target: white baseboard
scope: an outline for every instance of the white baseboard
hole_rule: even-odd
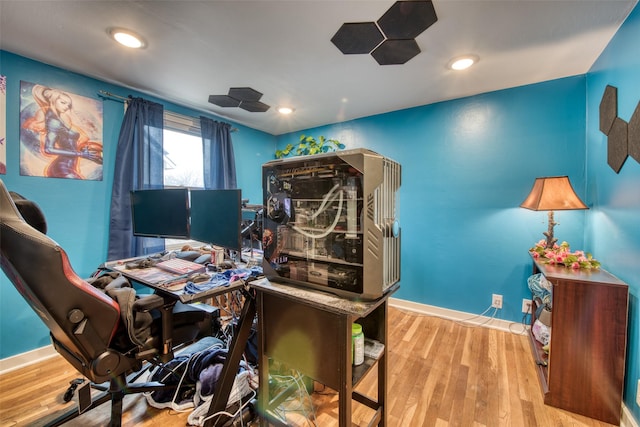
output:
[[[630,410],[623,403],[623,408],[620,427],[640,427],[638,423],[633,417]]]
[[[494,318],[487,316],[458,311],[430,305],[423,304],[395,298],[389,298],[389,305],[396,308],[447,319],[466,323],[470,325],[477,325],[513,333],[524,333],[526,326],[521,323]],[[493,309],[487,312],[493,314]]]
[[[58,354],[51,344],[47,346],[43,347],[2,359],[0,359],[0,375],[10,372],[29,365],[35,363],[42,361],[55,356]]]

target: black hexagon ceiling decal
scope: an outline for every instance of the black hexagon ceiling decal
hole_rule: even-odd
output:
[[[421,52],[417,44],[417,42],[413,39],[408,40],[386,40],[371,53],[375,60],[381,65],[403,64]]]
[[[389,39],[411,39],[416,37],[432,25],[437,21],[437,17],[432,1],[397,1],[391,6],[377,22],[385,36]]]
[[[238,87],[236,88],[230,88],[227,95],[210,95],[207,102],[223,107],[238,107],[250,112],[264,112],[268,110],[270,106],[259,101],[263,94],[250,87]]]
[[[231,97],[237,99],[241,101],[246,101],[250,102],[259,101],[263,94],[249,87],[240,87],[238,88],[230,88],[228,94]]]
[[[207,102],[223,107],[238,107],[241,101],[233,98],[227,95],[210,95]]]
[[[344,23],[332,38],[331,41],[343,54],[368,54],[385,39],[375,22],[361,22],[357,23]]]
[[[438,18],[431,0],[420,1],[414,0],[404,0],[395,2],[376,22],[344,23],[330,41],[344,54],[361,54],[370,53],[380,65],[403,64],[421,52],[415,39],[420,34],[436,22]]]
[[[252,112],[266,112],[270,107],[270,106],[258,101],[242,101],[239,106],[241,108],[247,111]]]

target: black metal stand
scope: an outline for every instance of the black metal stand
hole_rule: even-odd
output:
[[[233,384],[238,371],[240,361],[244,352],[251,330],[254,318],[256,314],[256,304],[254,292],[246,289],[242,291],[245,298],[236,334],[233,336],[228,355],[224,363],[219,381],[210,405],[204,425],[204,427],[218,427],[223,425],[230,417],[224,413]]]

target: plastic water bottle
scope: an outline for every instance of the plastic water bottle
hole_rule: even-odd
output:
[[[358,366],[364,362],[364,335],[362,331],[362,325],[353,322],[352,327],[352,361],[354,366]]]

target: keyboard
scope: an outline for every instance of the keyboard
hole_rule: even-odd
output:
[[[155,266],[166,271],[181,275],[186,274],[199,273],[205,271],[205,266],[197,263],[178,258],[175,258],[160,262]]]

